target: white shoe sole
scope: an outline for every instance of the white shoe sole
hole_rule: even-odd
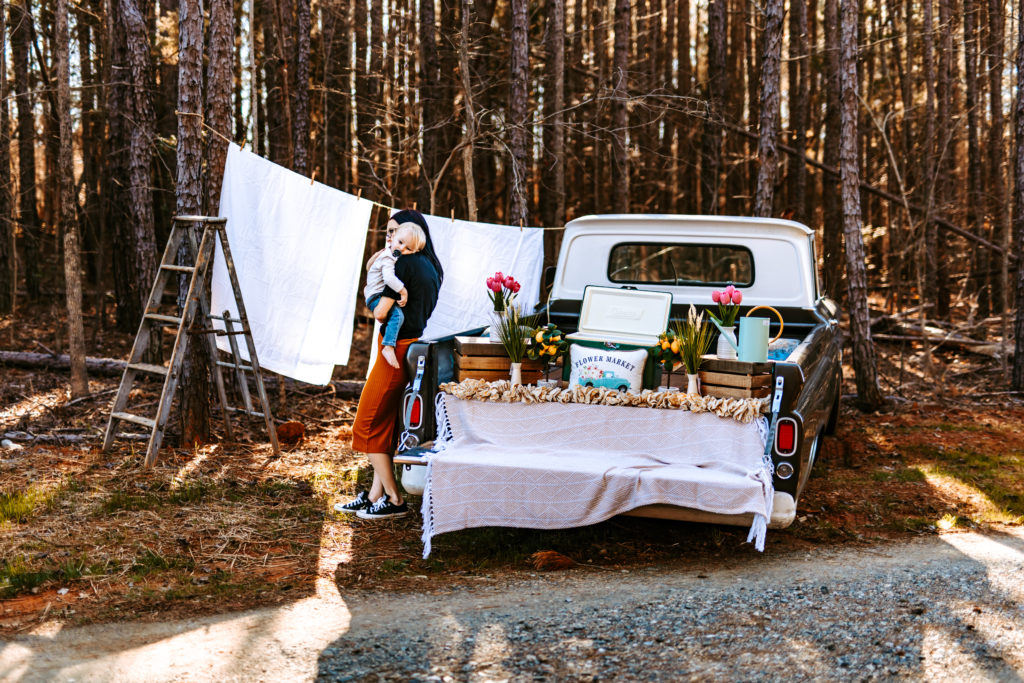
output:
[[[374,515],[370,514],[364,510],[359,510],[356,514],[358,518],[371,520],[384,519],[396,517],[401,517],[410,514],[408,510],[402,512],[383,514],[376,514]]]

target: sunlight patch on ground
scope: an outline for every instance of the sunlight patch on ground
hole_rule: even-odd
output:
[[[68,400],[68,390],[62,387],[29,396],[0,410],[0,421],[12,426],[24,419],[32,420],[50,412],[57,408]]]
[[[1024,570],[1024,529],[1018,528],[982,536],[978,534],[942,534],[941,539],[961,553],[990,568],[995,563],[1013,564]],[[1024,602],[1024,582],[1019,581],[1020,573],[994,572],[989,570],[989,580],[993,588],[1003,593],[1006,598],[1010,598],[1020,603]],[[1005,574],[1006,578],[1000,580],[998,577]]]
[[[1022,521],[1021,517],[999,507],[983,491],[956,478],[937,471],[933,466],[922,464],[917,467],[925,474],[926,481],[936,490],[950,494],[945,496],[950,504],[958,508],[968,507],[967,513],[977,522],[994,522],[1012,524],[1018,524]],[[935,523],[940,528],[951,529],[954,525],[947,515]]]

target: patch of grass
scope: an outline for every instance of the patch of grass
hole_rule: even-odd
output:
[[[39,491],[33,488],[22,491],[0,492],[0,523],[8,521],[21,522],[27,519],[34,511],[41,497]]]
[[[378,573],[381,575],[396,574],[403,573],[409,568],[409,560],[404,560],[386,559],[381,564]]]
[[[269,480],[260,482],[254,487],[254,494],[261,497],[279,498],[295,491],[295,487],[291,481],[283,480]]]
[[[1024,516],[1024,451],[1012,451],[998,454],[978,451],[968,448],[941,449],[929,447],[918,447],[913,450],[917,456],[935,463],[931,470],[938,474],[952,478],[977,490],[985,495],[994,507],[1014,517]]]
[[[53,572],[43,570],[39,571],[30,569],[25,562],[24,556],[20,555],[11,559],[0,562],[0,598],[8,598],[42,585],[53,577]]]
[[[177,569],[191,569],[194,562],[178,557],[168,557],[146,547],[141,554],[135,558],[131,569],[135,577],[140,578],[150,574]]]
[[[916,467],[908,467],[892,471],[882,470],[877,470],[873,472],[871,476],[874,481],[885,482],[891,481],[906,482],[922,482],[926,480],[925,472]]]
[[[74,580],[82,577],[86,572],[89,567],[88,557],[83,553],[77,557],[67,559],[58,566],[57,572],[66,580]]]
[[[211,486],[204,482],[185,482],[174,488],[171,492],[168,498],[169,503],[177,505],[197,503],[201,502],[211,490]]]
[[[143,495],[129,494],[123,491],[115,491],[102,502],[100,506],[100,512],[107,514],[111,514],[123,510],[128,511],[153,509],[159,505],[159,498],[153,494],[149,493]]]

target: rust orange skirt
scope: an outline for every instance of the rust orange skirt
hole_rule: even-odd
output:
[[[380,356],[382,336],[377,337],[377,358],[362,391],[352,429],[352,449],[364,453],[392,453],[393,436],[398,414],[400,410],[403,391],[408,381],[404,365],[405,356],[409,346],[417,339],[401,339],[397,341],[395,352],[401,367],[395,369]]]

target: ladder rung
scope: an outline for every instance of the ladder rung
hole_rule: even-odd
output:
[[[160,322],[163,322],[177,325],[181,323],[181,318],[179,317],[160,314],[152,313],[145,313],[144,318]]]
[[[170,264],[161,264],[160,269],[178,272],[190,273],[195,271],[195,266],[185,266]]]
[[[264,413],[262,412],[229,406],[227,408],[228,411],[238,413],[243,413],[255,417],[264,417]]]
[[[218,336],[225,336],[246,334],[248,330],[239,330],[227,331],[216,328],[191,328],[187,331],[191,334],[208,334],[212,333]]]
[[[235,364],[223,361],[216,361],[216,364],[219,366],[232,369],[236,369],[248,372],[253,372],[253,368],[248,365],[240,365],[236,366]]]
[[[166,376],[168,371],[166,367],[159,365],[143,363],[129,363],[127,368],[151,374]]]
[[[123,412],[115,412],[111,414],[113,418],[141,425],[152,429],[156,424],[155,420]]]
[[[233,318],[229,316],[225,318],[225,317],[219,315],[211,314],[208,317],[211,319],[234,323],[242,323],[241,319]]]

